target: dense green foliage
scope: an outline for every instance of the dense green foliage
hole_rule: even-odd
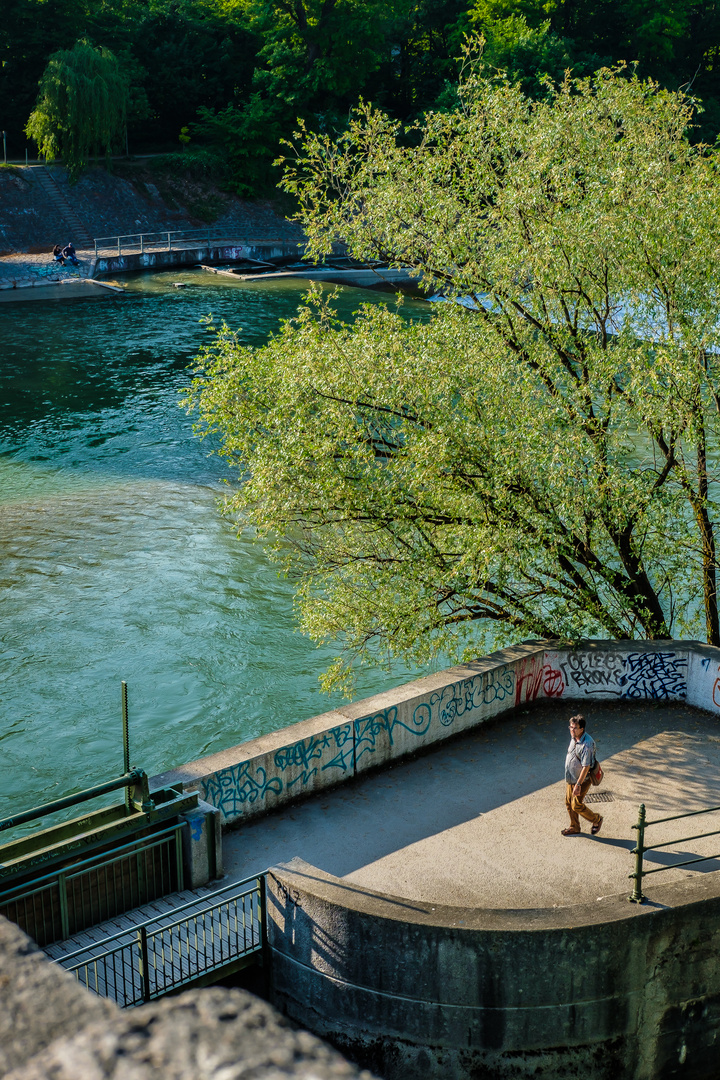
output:
[[[720,190],[715,157],[685,139],[693,108],[683,96],[606,68],[587,80],[568,80],[536,102],[505,80],[470,76],[459,88],[457,110],[430,113],[410,131],[366,106],[339,140],[309,132],[284,182],[299,200],[311,251],[320,256],[340,239],[356,257],[412,267],[431,289],[472,304],[437,303],[432,321],[413,326],[393,312],[368,307],[352,328],[339,323],[319,297],[263,349],[246,348],[229,328],[207,352],[190,398],[207,429],[219,432],[226,457],[247,479],[228,505],[255,528],[278,541],[277,552],[296,579],[302,624],[318,639],[337,638],[348,650],[329,677],[344,680],[351,660],[378,653],[425,661],[437,649],[452,654],[529,635],[663,638],[691,633],[720,645],[717,594],[718,463],[720,455]]]
[[[215,145],[229,161],[232,187],[241,192],[255,191],[277,178],[272,168],[280,135],[289,133],[298,116],[319,130],[340,130],[361,95],[401,120],[414,119],[430,107],[453,105],[463,35],[481,32],[486,40],[486,63],[504,68],[527,94],[541,95],[543,73],[561,79],[568,66],[579,76],[618,60],[639,61],[639,72],[672,89],[688,85],[705,106],[699,120],[702,137],[713,142],[720,127],[720,7],[706,0],[572,0],[5,0],[0,28],[0,101],[11,157],[23,156],[25,124],[37,101],[38,84],[53,52],[71,49],[80,38],[113,52],[132,86],[128,116],[130,149],[178,149],[183,127],[190,129],[191,145]]]
[[[110,50],[95,48],[83,40],[69,50],[60,50],[52,55],[41,80],[38,102],[28,121],[26,134],[36,142],[39,152],[49,161],[61,156],[74,181],[91,156],[109,155],[120,146],[124,137],[129,93],[129,80]]]

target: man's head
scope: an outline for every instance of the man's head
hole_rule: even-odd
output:
[[[578,714],[571,717],[569,721],[569,725],[571,736],[576,740],[580,739],[584,735],[585,729],[585,720],[583,714]]]

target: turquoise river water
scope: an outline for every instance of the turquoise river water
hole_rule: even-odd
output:
[[[209,313],[241,329],[247,342],[260,343],[302,302],[300,283],[243,283],[197,271],[182,276],[189,288],[173,289],[178,271],[126,278],[127,295],[61,302],[3,304],[0,308],[3,344],[0,372],[0,583],[2,598],[0,633],[0,818],[121,773],[120,679],[129,684],[132,763],[152,774],[329,709],[339,700],[320,693],[316,678],[335,650],[317,647],[294,628],[290,585],[278,576],[259,545],[237,536],[233,524],[220,516],[217,504],[228,469],[192,432],[191,421],[177,405],[190,362],[208,335],[199,320]],[[362,674],[357,692],[365,695],[401,682],[410,674],[399,668],[391,674],[371,669]],[[336,303],[348,319],[361,302],[391,299],[345,288]],[[428,317],[425,305],[410,300],[404,308],[413,317]]]

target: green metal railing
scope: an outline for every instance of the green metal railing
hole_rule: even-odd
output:
[[[628,876],[634,880],[633,892],[629,898],[632,902],[641,903],[646,899],[642,890],[643,878],[653,874],[719,858],[720,854],[696,857],[649,870],[643,868],[645,853],[720,834],[720,829],[653,845],[644,845],[645,830],[649,827],[686,818],[720,811],[720,805],[651,821],[647,821],[645,804],[640,804],[638,822],[631,827],[638,832],[637,846],[631,852],[635,857],[635,871]]]
[[[150,796],[148,778],[143,769],[131,769],[121,776],[75,793],[69,796],[43,804],[30,810],[19,813],[11,817],[0,820],[0,832],[7,830],[31,821],[37,820],[56,812],[93,799],[110,792],[124,788],[129,790],[131,787],[136,789],[134,802],[139,803],[144,813],[154,809],[155,805]],[[129,798],[126,805],[131,804]]]
[[[182,824],[175,824],[149,836],[129,842],[108,853],[99,854],[33,880],[32,885],[17,885],[0,893],[0,913],[19,926],[42,947],[67,938],[81,930],[174,891],[183,890]]]
[[[143,922],[131,931],[124,931],[53,961],[75,975],[78,981],[96,994],[113,999],[120,1007],[132,1007],[163,996],[184,986],[200,982],[218,971],[228,974],[259,958],[265,946],[265,875],[258,875],[182,905],[169,914]]]

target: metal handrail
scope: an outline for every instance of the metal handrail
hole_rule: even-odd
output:
[[[127,852],[142,845],[142,850],[148,850],[163,843],[167,836],[182,828],[182,825],[173,825],[151,834],[151,838],[140,838],[112,849],[112,856],[100,862],[95,862],[108,854],[107,852],[99,853],[69,866],[64,870],[54,870],[45,875],[33,879],[33,886],[39,885],[43,882],[55,883],[63,872],[67,880],[71,880],[82,872],[81,868],[100,869],[118,860],[117,856],[122,852]],[[43,890],[34,888],[28,889],[26,882],[12,887],[0,893],[0,907],[6,902],[13,902],[23,899]],[[16,896],[11,895],[18,890],[27,889]],[[147,839],[152,839],[152,843],[144,843]]]
[[[134,785],[139,783],[143,785],[143,799],[145,799],[145,790],[147,786],[147,778],[143,769],[134,769],[122,776],[76,793],[70,796],[44,804],[40,806],[5,819],[0,820],[0,832],[30,821],[36,820],[49,814],[94,798],[109,792]]]
[[[217,971],[245,963],[256,954],[263,955],[266,947],[266,931],[265,874],[260,874],[225,887],[205,897],[181,905],[175,912],[186,911],[186,916],[148,930],[166,916],[157,916],[134,927],[55,960],[88,988],[103,996],[111,997],[124,1008],[152,1000]]]
[[[166,917],[168,913],[163,915],[154,916],[125,930],[112,935],[54,961],[56,963],[65,963],[91,950],[95,950],[126,937],[133,932],[142,928],[146,929]],[[233,883],[213,892],[174,908],[172,912],[177,913],[192,908],[197,908],[198,904],[213,900],[228,891],[259,881],[265,876],[265,871],[249,878]],[[253,889],[249,888],[237,894],[239,896],[245,895]]]
[[[181,821],[145,838],[137,838],[112,852],[99,853],[81,862],[59,869],[31,882],[15,886],[0,895],[0,907],[11,921],[17,922],[41,945],[69,938],[71,934],[174,890],[183,890],[182,832],[187,826]],[[130,870],[129,879],[125,881],[125,868]],[[39,902],[40,915],[36,906]]]
[[[697,857],[680,862],[647,870],[643,868],[644,854],[649,851],[653,851],[702,838],[720,835],[720,829],[653,845],[645,845],[644,840],[645,830],[651,826],[696,816],[720,811],[720,806],[715,806],[649,821],[646,820],[646,805],[640,804],[638,822],[631,827],[638,832],[637,846],[630,852],[635,856],[635,871],[627,876],[634,881],[633,891],[629,898],[630,902],[641,903],[646,899],[642,891],[642,879],[648,875],[715,859],[720,858],[720,853],[709,856]]]
[[[94,239],[95,257],[98,258],[98,248],[117,249],[116,254],[121,256],[123,247],[137,249],[142,253],[148,248],[161,248],[165,250],[172,250],[173,246],[188,243],[194,240],[202,240],[210,244],[213,240],[237,238],[237,230],[227,229],[170,230],[159,230],[143,233],[125,234]],[[266,238],[262,241],[247,240],[244,236],[240,241],[244,244],[264,242],[269,243],[280,242],[303,247],[301,243],[277,237]]]

